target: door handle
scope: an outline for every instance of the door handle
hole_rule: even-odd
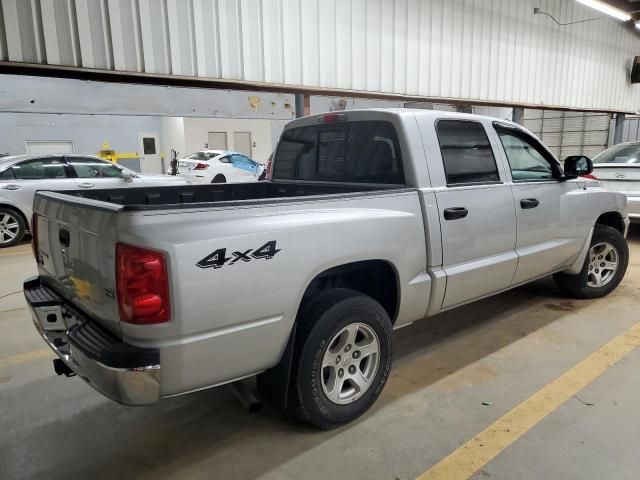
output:
[[[451,207],[444,209],[443,213],[445,220],[451,220],[463,218],[467,216],[468,212],[467,208],[463,207]]]
[[[91,188],[95,187],[95,184],[91,183],[81,183],[77,185],[81,188]]]
[[[13,184],[9,184],[2,187],[1,187],[2,189],[14,191],[14,190],[18,190],[22,187],[19,185]]]
[[[526,199],[521,199],[520,204],[522,209],[531,209],[536,207],[539,205],[539,201],[537,199],[533,198],[530,198]]]

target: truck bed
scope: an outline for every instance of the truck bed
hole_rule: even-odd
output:
[[[125,188],[82,191],[73,190],[58,192],[62,194],[105,202],[122,206],[122,210],[152,210],[219,206],[240,203],[247,204],[290,200],[297,197],[336,195],[352,196],[356,194],[364,194],[375,191],[397,190],[399,186],[345,184],[300,182],[292,183],[279,183],[266,181],[240,184],[213,184]]]

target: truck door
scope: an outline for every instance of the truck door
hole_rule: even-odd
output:
[[[517,236],[516,251],[519,258],[517,270],[513,282],[517,284],[548,274],[570,265],[576,258],[589,234],[593,221],[589,212],[587,191],[582,187],[579,180],[562,181],[562,173],[559,163],[537,139],[525,131],[509,124],[503,124],[496,122],[494,126],[510,168],[517,220]]]
[[[432,176],[440,218],[443,254],[443,266],[447,279],[443,309],[505,289],[511,284],[517,266],[516,243],[516,222],[513,195],[510,186],[500,174],[494,153],[484,125],[478,121],[451,119],[439,119],[435,123],[444,175],[440,181]]]

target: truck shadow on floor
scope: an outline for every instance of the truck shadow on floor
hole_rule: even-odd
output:
[[[97,479],[182,477],[244,480],[258,478],[351,429],[358,428],[378,412],[416,391],[434,387],[437,382],[563,317],[577,313],[589,306],[594,301],[574,301],[562,296],[549,278],[445,313],[395,332],[394,369],[384,392],[371,411],[358,421],[334,431],[320,432],[298,422],[268,405],[261,414],[252,415],[244,411],[227,388],[223,387],[165,400],[154,406],[137,408],[121,406],[103,399],[78,380],[47,379],[21,388],[18,395],[36,395],[46,386],[50,392],[48,421],[33,428],[25,428],[24,439],[12,442],[8,458],[21,454],[21,446],[39,440],[38,452],[30,453],[34,461],[15,469],[16,476],[32,478],[93,478]],[[55,398],[66,382],[75,382],[60,403]],[[78,403],[69,417],[69,409],[59,412],[64,401]],[[623,284],[615,295],[629,295],[635,287]],[[634,242],[640,240],[640,230],[634,228]],[[474,381],[483,382],[483,374]]]
[[[165,400],[154,406],[137,408],[125,407],[103,400],[91,391],[82,391],[83,396],[92,395],[90,407],[80,408],[71,418],[56,421],[53,406],[51,421],[31,432],[32,437],[48,439],[39,451],[37,464],[47,468],[28,476],[52,478],[58,471],[60,478],[135,478],[174,476],[216,478],[253,479],[320,445],[346,429],[355,428],[380,409],[414,391],[422,389],[539,329],[571,311],[586,308],[590,302],[567,303],[548,279],[519,289],[448,312],[399,330],[395,334],[394,370],[383,395],[363,419],[335,431],[321,432],[311,429],[269,406],[259,415],[246,414],[227,388],[219,388]],[[51,378],[50,388],[65,388],[62,382],[78,381]],[[90,388],[81,384],[73,386],[76,391]],[[60,442],[51,442],[54,438],[64,439]],[[22,395],[36,394],[23,390]]]

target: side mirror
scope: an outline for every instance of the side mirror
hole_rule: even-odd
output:
[[[135,175],[130,172],[122,170],[122,177],[124,180],[124,181],[129,183],[132,182],[135,177]]]
[[[593,169],[593,163],[591,159],[585,156],[581,155],[577,155],[573,156],[570,156],[565,159],[564,166],[565,177],[570,178],[575,178],[586,175],[592,173]]]

